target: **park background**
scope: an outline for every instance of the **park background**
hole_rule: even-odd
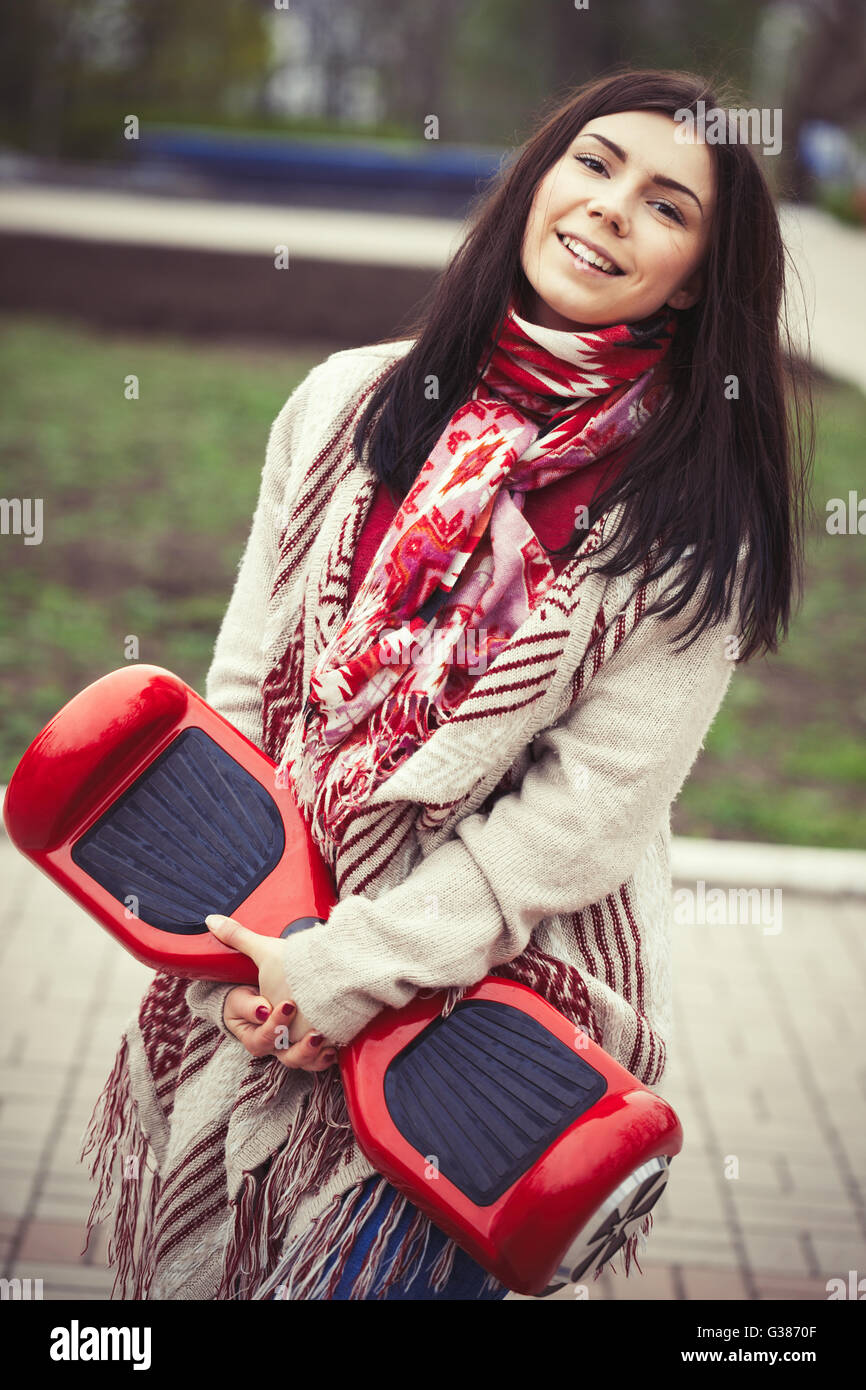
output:
[[[3,496],[44,498],[44,542],[0,537],[0,784],[54,711],[89,682],[125,663],[127,635],[139,637],[139,660],[169,667],[200,691],[254,510],[269,427],[291,390],[332,350],[399,335],[458,242],[474,200],[540,114],[573,87],[622,63],[715,72],[739,87],[742,104],[783,112],[783,149],[763,162],[778,201],[791,264],[789,313],[812,375],[818,422],[804,600],[779,651],[739,669],[672,815],[682,878],[783,887],[787,929],[778,942],[755,928],[715,935],[683,931],[677,943],[679,1049],[664,1084],[698,1142],[682,1159],[649,1252],[649,1281],[624,1292],[601,1280],[604,1297],[767,1297],[789,1277],[788,1297],[820,1297],[829,1275],[866,1261],[863,1195],[865,1073],[857,1059],[826,1077],[841,1036],[860,1059],[866,819],[866,539],[827,531],[828,503],[864,492],[866,247],[866,13],[859,0],[591,1],[450,0],[394,5],[383,0],[150,0],[36,0],[0,12],[0,450]],[[149,977],[4,843],[7,885],[1,943],[11,1014],[3,1058],[4,1271],[50,1269],[55,1293],[107,1297],[104,1242],[78,1257],[87,1179],[75,1166],[73,1146],[110,1064],[121,1026]],[[27,1025],[28,1004],[46,994],[81,1024],[60,1073]],[[754,1083],[742,1088],[709,1023],[735,1004]],[[756,1124],[768,1140],[735,1200],[706,1157],[754,1147]],[[814,1084],[788,1092],[806,980],[821,990],[799,1048],[814,1058]],[[771,998],[783,999],[793,1021],[770,1039]],[[290,246],[290,269],[274,271],[276,243]],[[124,398],[127,374],[140,378],[140,399]]]

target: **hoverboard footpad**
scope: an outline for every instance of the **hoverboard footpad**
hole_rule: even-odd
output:
[[[448,1017],[435,1020],[390,1063],[384,1081],[385,1098],[393,1123],[416,1151],[435,1160],[440,1172],[479,1207],[494,1203],[578,1117],[593,1106],[607,1089],[607,1079],[528,1014],[510,1005],[491,999],[459,1002]]]
[[[72,860],[114,897],[125,904],[132,896],[136,901],[135,915],[155,927],[181,935],[208,933],[203,919],[212,912],[230,915],[277,866],[286,844],[279,811],[263,786],[203,730],[193,727],[184,729],[72,848]]]

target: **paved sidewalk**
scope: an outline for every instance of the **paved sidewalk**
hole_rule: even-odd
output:
[[[457,219],[408,214],[158,196],[50,185],[18,184],[1,179],[0,230],[55,235],[61,226],[64,236],[81,239],[228,251],[261,255],[273,260],[275,246],[286,244],[292,257],[366,265],[413,266],[439,271],[461,243],[463,224]]]
[[[639,1276],[607,1275],[587,1287],[591,1299],[820,1299],[829,1278],[866,1274],[866,1072],[862,1002],[866,979],[866,905],[862,897],[818,897],[784,889],[781,920],[729,925],[678,925],[674,933],[675,1034],[662,1090],[682,1119],[686,1139],[658,1208]],[[4,1277],[42,1278],[44,1298],[106,1299],[111,1286],[104,1231],[80,1254],[93,1188],[77,1156],[81,1133],[112,1063],[122,1026],[146,986],[151,973],[132,959],[72,901],[0,837],[3,1026],[0,1036],[2,1099],[0,1237]],[[553,1299],[575,1298],[568,1288]]]
[[[861,327],[866,316],[866,229],[846,225],[822,210],[805,204],[781,204],[780,221],[787,252],[798,274],[793,274],[789,264],[787,278],[792,337],[804,356],[808,336],[814,362],[828,373],[866,390],[866,352],[863,347]]]

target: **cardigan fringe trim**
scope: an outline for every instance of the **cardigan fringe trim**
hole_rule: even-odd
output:
[[[284,1145],[272,1158],[260,1178],[253,1172],[245,1173],[241,1193],[234,1205],[234,1223],[225,1259],[222,1279],[215,1298],[259,1298],[259,1290],[268,1280],[289,1231],[289,1226],[301,1197],[315,1191],[350,1157],[354,1141],[337,1068],[316,1075],[316,1085],[296,1116]]]
[[[83,1138],[80,1158],[83,1163],[92,1151],[94,1156],[88,1166],[90,1177],[99,1183],[87,1221],[84,1254],[87,1250],[94,1226],[104,1220],[110,1209],[118,1159],[122,1159],[121,1190],[114,1203],[112,1235],[109,1240],[107,1254],[109,1266],[117,1266],[110,1297],[142,1299],[153,1270],[152,1264],[154,1219],[160,1192],[160,1175],[151,1169],[152,1179],[146,1200],[141,1202],[138,1179],[147,1168],[149,1145],[138,1120],[137,1107],[131,1095],[128,1062],[128,1044],[125,1036],[117,1053],[112,1071],[96,1103]],[[139,1247],[139,1257],[136,1261],[136,1243]]]
[[[384,1177],[379,1180],[366,1202],[359,1202],[362,1183],[338,1195],[280,1257],[288,1224],[300,1198],[313,1190],[352,1152],[352,1127],[339,1118],[342,1089],[335,1069],[317,1076],[325,1082],[314,1090],[282,1149],[261,1172],[245,1171],[238,1194],[230,1205],[230,1231],[215,1300],[309,1299],[328,1298],[340,1279],[367,1218],[382,1199],[395,1192]],[[118,1158],[124,1160],[129,1178],[138,1176],[149,1149],[129,1088],[128,1047],[125,1037],[87,1127],[81,1157],[93,1152],[89,1173],[99,1184],[87,1222],[86,1252],[94,1226],[109,1216]],[[109,1263],[117,1267],[111,1298],[147,1299],[159,1242],[154,1237],[160,1190],[159,1175],[155,1173],[147,1202],[140,1202],[137,1181],[124,1181],[113,1209],[113,1230],[108,1249]],[[387,1297],[387,1290],[406,1277],[411,1284],[422,1267],[432,1225],[418,1210],[400,1244],[384,1268],[382,1257],[390,1239],[410,1205],[401,1194],[382,1224],[363,1267],[352,1287],[351,1298]],[[457,1247],[449,1240],[431,1270],[429,1287],[437,1293],[449,1282]],[[499,1283],[490,1275],[491,1288]]]
[[[421,1272],[433,1224],[417,1209],[405,1235],[385,1266],[381,1257],[410,1204],[401,1194],[394,1200],[394,1190],[383,1177],[362,1202],[362,1183],[345,1194],[338,1194],[292,1245],[272,1276],[252,1297],[292,1300],[328,1300],[333,1296],[366,1223],[383,1199],[392,1201],[387,1217],[381,1223],[369,1254],[348,1292],[348,1300],[387,1299],[389,1289],[401,1283],[409,1289]],[[427,1286],[434,1295],[444,1289],[452,1273],[458,1247],[454,1241],[448,1240],[429,1274]],[[642,1252],[653,1224],[650,1212],[621,1248],[626,1276],[633,1261],[642,1274],[637,1251]],[[482,1293],[503,1288],[501,1282],[490,1273],[482,1286]],[[617,1273],[613,1260],[595,1270],[594,1281],[600,1278],[606,1267]]]

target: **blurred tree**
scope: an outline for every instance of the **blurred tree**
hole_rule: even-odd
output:
[[[531,7],[519,0],[476,0],[463,8],[449,75],[448,103],[461,138],[513,142],[523,139],[528,123],[539,110],[558,103],[572,88],[621,64],[693,70],[719,76],[739,87],[747,86],[752,42],[762,6],[754,0],[706,0],[698,7],[690,0],[616,0],[616,4],[590,0],[585,10],[568,0],[539,0]]]
[[[0,9],[0,135],[11,143],[42,155],[87,155],[108,152],[119,137],[121,116],[131,112],[144,117],[153,111],[170,109],[175,118],[201,118],[234,103],[254,102],[259,76],[267,61],[267,31],[263,10],[242,0],[119,0],[9,0]]]
[[[390,26],[378,0],[358,0],[358,4],[349,4],[344,0],[293,0],[292,14],[293,23],[303,25],[306,31],[305,51],[307,64],[318,69],[320,98],[317,112],[329,123],[352,123],[356,110],[355,96],[356,76],[360,69],[383,69],[387,56],[385,37],[389,27],[399,26],[401,11],[390,15]],[[282,24],[289,12],[278,13],[276,22]]]
[[[321,94],[319,113],[329,122],[351,121],[356,106],[359,76],[375,73],[379,110],[412,137],[421,138],[424,118],[432,112],[445,122],[443,99],[453,55],[456,24],[462,0],[438,0],[438,4],[410,3],[397,6],[388,0],[292,0],[292,22],[302,22],[307,34],[304,46],[307,65],[317,67]],[[291,54],[291,65],[297,80],[299,55]]]
[[[801,0],[776,7],[783,12],[795,11],[797,23],[788,30],[793,36],[786,57],[783,102],[785,125],[784,163],[787,189],[793,197],[804,198],[811,192],[811,180],[798,157],[799,133],[806,121],[827,121],[850,131],[863,123],[866,113],[866,6],[862,0]]]
[[[395,37],[400,49],[399,59],[389,65],[384,76],[383,90],[388,108],[395,109],[417,135],[422,136],[425,117],[432,114],[438,116],[441,124],[439,139],[455,139],[446,104],[449,71],[453,60],[459,12],[467,7],[458,0],[440,0],[434,5],[403,6],[397,11],[385,0],[371,0],[370,8],[377,12],[380,32],[388,29],[392,35],[391,48],[393,53]]]
[[[741,92],[749,105],[783,106],[786,156],[802,120],[819,117],[844,123],[863,106],[866,75],[866,6],[862,0],[659,0],[566,0],[402,0],[289,0],[289,9],[277,9],[274,0],[8,0],[0,10],[0,139],[41,154],[92,155],[115,149],[121,115],[134,112],[145,120],[290,125],[299,120],[310,128],[346,128],[368,120],[419,139],[426,115],[439,116],[441,140],[513,145],[524,140],[533,119],[582,82],[622,64],[696,70]]]
[[[140,101],[199,114],[205,109],[220,111],[228,96],[253,90],[266,66],[268,47],[264,13],[246,0],[151,0],[131,6],[129,47]]]

